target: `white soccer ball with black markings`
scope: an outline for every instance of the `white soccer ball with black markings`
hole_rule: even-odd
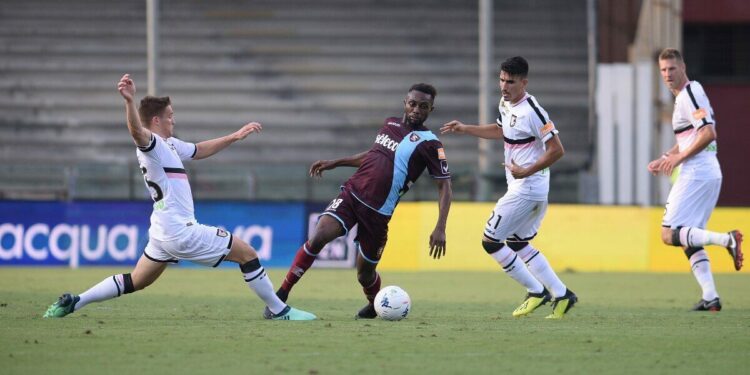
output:
[[[388,286],[381,289],[377,294],[374,300],[374,306],[378,316],[385,320],[396,321],[403,319],[407,316],[411,308],[411,301],[409,295],[401,288],[397,286]]]

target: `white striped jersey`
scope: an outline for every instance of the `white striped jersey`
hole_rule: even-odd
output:
[[[168,241],[179,237],[180,232],[185,229],[188,223],[195,223],[193,199],[188,177],[183,165],[182,161],[192,159],[195,155],[197,148],[196,144],[184,142],[174,137],[163,139],[157,135],[153,134],[148,146],[138,148],[136,152],[140,168],[148,190],[154,202],[149,233],[150,237],[162,241]]]
[[[696,81],[689,81],[676,97],[672,119],[672,125],[680,151],[686,150],[696,139],[699,129],[710,124],[716,126],[713,111],[708,98],[701,84]],[[716,156],[717,146],[715,139],[707,147],[683,162],[680,168],[680,177],[691,179],[713,179],[722,177],[719,163]]]
[[[498,108],[499,113],[496,121],[498,126],[502,127],[504,138],[504,152],[505,164],[510,165],[512,159],[520,167],[527,167],[533,165],[546,151],[545,142],[552,138],[558,132],[545,110],[541,107],[533,96],[527,93],[522,99],[513,105],[501,98]],[[531,200],[547,200],[549,189],[549,179],[550,175],[548,167],[532,175],[522,179],[515,179],[511,174],[508,168],[506,168],[506,178],[508,185],[508,193],[514,193]]]

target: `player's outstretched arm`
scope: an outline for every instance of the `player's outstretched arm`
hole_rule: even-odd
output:
[[[467,125],[457,120],[453,120],[443,125],[440,129],[441,134],[453,133],[458,134],[466,134],[481,138],[490,139],[503,139],[503,129],[495,124],[477,125]]]
[[[196,144],[196,154],[194,160],[204,159],[213,155],[224,149],[233,143],[244,139],[249,135],[253,133],[259,133],[262,129],[262,125],[257,122],[250,122],[235,132],[225,136],[214,139],[204,141]]]
[[[511,159],[510,164],[504,163],[505,167],[509,169],[513,177],[517,179],[528,177],[539,171],[549,167],[562,157],[564,154],[564,149],[558,135],[555,135],[545,143],[546,148],[545,153],[540,156],[535,163],[528,167],[523,167],[516,164],[514,160]]]
[[[147,146],[151,139],[151,133],[149,130],[142,126],[134,101],[136,90],[135,84],[128,74],[124,74],[118,83],[117,87],[120,94],[124,99],[126,104],[126,113],[127,125],[132,138],[137,146]]]
[[[452,199],[452,193],[451,180],[447,178],[445,179],[437,179],[436,181],[439,192],[439,215],[438,220],[429,240],[430,248],[430,255],[437,260],[446,254],[446,233],[447,219]]]
[[[674,168],[707,147],[710,143],[716,139],[716,133],[713,123],[702,127],[698,130],[698,134],[694,142],[683,151],[673,148],[661,164],[661,170],[664,175],[670,176]]]
[[[334,169],[340,166],[359,167],[364,159],[368,151],[366,151],[350,156],[333,160],[318,160],[312,164],[309,170],[309,177],[321,177],[324,170],[329,170]]]

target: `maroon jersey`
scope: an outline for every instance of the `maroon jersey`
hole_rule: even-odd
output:
[[[369,150],[357,171],[344,183],[343,188],[349,191],[361,202],[379,213],[390,216],[393,212],[401,197],[417,179],[426,168],[432,177],[438,179],[445,179],[450,178],[448,165],[442,143],[438,139],[430,130],[423,126],[413,129],[408,125],[403,124],[399,118],[393,117],[386,119],[375,140],[373,147]]]

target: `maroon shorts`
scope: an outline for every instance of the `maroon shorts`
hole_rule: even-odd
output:
[[[378,263],[382,255],[383,249],[387,241],[388,224],[390,220],[390,216],[383,215],[365,205],[353,196],[349,191],[342,189],[341,193],[329,204],[322,215],[330,215],[339,221],[348,233],[354,226],[358,224],[357,233],[355,241],[358,245],[360,255],[367,261],[371,263]]]

